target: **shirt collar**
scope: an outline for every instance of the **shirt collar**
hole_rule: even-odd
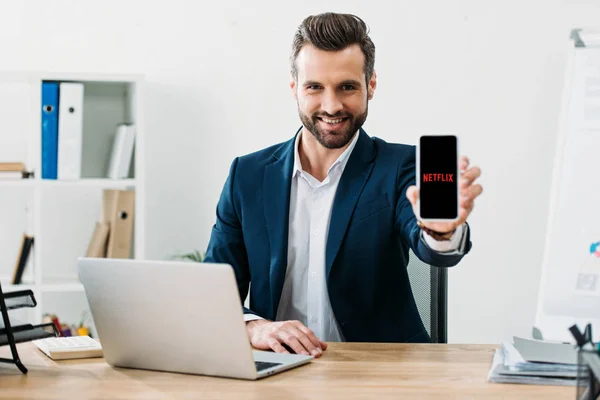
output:
[[[331,166],[328,171],[327,175],[337,166],[339,165],[341,171],[343,171],[354,148],[360,134],[360,129],[354,136],[350,144],[346,149]],[[302,129],[297,136],[295,140],[294,149],[294,164],[292,172],[292,177],[294,177],[302,172],[302,168],[298,150],[300,138],[304,131]]]

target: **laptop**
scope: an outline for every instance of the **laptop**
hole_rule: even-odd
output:
[[[99,339],[103,349],[105,361],[111,366],[254,380],[309,363],[314,356],[275,353],[270,351],[253,350],[246,332],[241,302],[233,269],[229,264],[198,263],[185,261],[158,261],[80,257],[78,261],[80,279],[83,284]]]

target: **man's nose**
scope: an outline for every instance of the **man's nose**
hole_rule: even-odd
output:
[[[336,115],[339,112],[343,109],[343,105],[338,97],[335,92],[328,91],[330,92],[324,93],[321,104],[321,107],[323,111],[332,116]]]

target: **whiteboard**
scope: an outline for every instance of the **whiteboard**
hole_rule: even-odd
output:
[[[545,340],[557,340],[565,342],[575,342],[568,328],[576,323],[582,331],[587,323],[591,323],[594,341],[600,340],[600,30],[573,30],[569,44],[568,63],[566,70],[559,130],[556,147],[548,221],[535,326]]]

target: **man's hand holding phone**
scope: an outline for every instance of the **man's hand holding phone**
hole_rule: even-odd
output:
[[[454,136],[422,136],[417,151],[417,185],[408,187],[406,194],[421,227],[442,234],[455,232],[456,228],[464,223],[474,207],[474,200],[482,193],[483,187],[475,181],[481,174],[481,169],[477,167],[469,167],[469,160],[466,156],[462,156],[457,161],[458,153],[458,139]]]

